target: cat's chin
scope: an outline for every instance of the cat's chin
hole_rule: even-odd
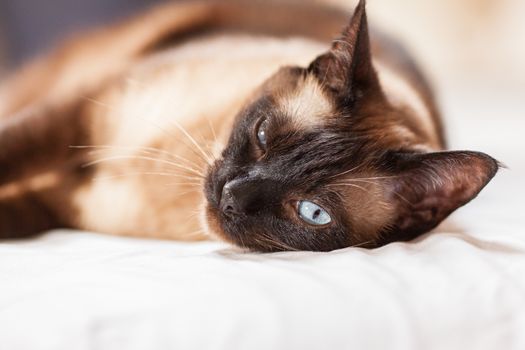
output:
[[[210,233],[214,236],[221,240],[236,246],[242,248],[222,227],[217,211],[208,203],[205,210],[204,224],[207,228]]]
[[[203,226],[207,227],[208,231],[212,235],[220,240],[230,244],[244,251],[267,253],[285,250],[277,247],[273,247],[265,245],[260,245],[246,237],[244,240],[235,237],[226,231],[221,224],[220,212],[213,208],[213,206],[207,203],[204,218],[205,222]]]

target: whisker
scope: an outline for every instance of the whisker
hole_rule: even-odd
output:
[[[181,160],[174,158],[170,159],[162,158],[158,158],[157,154],[150,152],[142,151],[138,150],[136,154],[130,154],[114,155],[116,156],[129,157],[133,157],[135,158],[139,156],[144,157],[154,157],[156,161],[163,163],[169,162],[173,162],[178,164],[178,168],[189,170],[194,173],[198,173],[202,176],[204,176],[204,170],[196,166],[190,164],[186,164],[183,160]],[[106,152],[107,154],[107,150],[96,150],[88,153],[91,155],[95,155],[100,154]]]
[[[338,197],[341,202],[344,203],[345,201],[345,199],[342,194],[336,191],[332,190],[327,190],[331,193]]]
[[[192,143],[202,154],[202,155],[189,145],[185,143],[189,148],[193,152],[200,157],[204,156],[202,159],[210,165],[211,165],[211,161],[202,150],[202,149],[191,136],[186,131],[181,125],[175,124],[179,130],[180,130],[189,138]],[[177,135],[164,128],[153,121],[139,116],[140,119],[149,123],[153,126],[157,128],[164,133],[169,136],[178,139]],[[117,109],[115,107],[101,101],[92,98],[87,96],[80,96],[84,99],[98,105],[113,111]],[[131,80],[127,80],[128,83],[132,82]]]
[[[113,156],[95,160],[82,165],[82,167],[89,167],[101,163],[116,160],[133,159],[137,159],[153,161],[170,165],[189,172],[200,177],[204,177],[204,174],[188,167],[166,160],[161,159],[157,159],[150,157],[132,155],[134,156]]]
[[[194,218],[201,213],[199,212],[201,211],[192,211],[190,215],[189,215],[187,219],[189,219],[186,221],[190,221],[189,220]],[[202,231],[202,228],[201,229]]]
[[[197,237],[203,235],[208,237],[209,236],[206,230],[202,229],[200,229],[195,231],[189,232],[184,234],[184,236],[189,238],[193,237]]]
[[[370,192],[371,191],[363,187],[358,185],[352,184],[346,183],[348,184],[335,184],[327,185],[327,187],[344,186],[357,188],[362,190],[366,192]]]
[[[175,160],[179,160],[188,163],[188,165],[192,166],[196,168],[201,168],[201,165],[198,164],[183,157],[176,154],[173,154],[167,151],[151,147],[133,146],[126,146],[104,145],[71,145],[70,148],[79,149],[96,149],[100,151],[121,150],[138,151],[156,154],[157,155],[165,155]]]
[[[374,240],[371,240],[363,242],[353,245],[349,246],[355,248],[357,247],[360,247],[374,242]]]
[[[114,175],[102,176],[97,176],[92,178],[93,181],[99,181],[108,180],[127,177],[136,176],[148,175],[161,176],[177,178],[189,179],[193,179],[194,178],[174,173],[158,172],[152,172],[148,171],[146,172],[134,172]]]
[[[416,205],[410,201],[406,198],[396,191],[394,191],[393,194],[397,196],[408,204],[413,207]]]
[[[327,178],[333,178],[345,175],[346,174],[350,173],[358,169],[364,165],[366,163],[362,163],[350,169],[337,174],[329,177]]]
[[[209,165],[211,165],[210,161],[206,155],[202,150],[202,149],[196,142],[187,132],[182,132],[191,140],[194,147],[192,147],[192,145],[188,145],[187,143],[183,141],[186,146],[195,154]],[[176,134],[173,133],[152,121],[152,120],[141,118],[142,119],[149,122],[167,135],[176,139],[179,140],[179,139]],[[179,127],[183,129],[181,125],[176,124],[176,126],[178,125]],[[197,148],[199,152],[196,151]]]
[[[212,133],[213,139],[214,137],[214,142],[217,143],[218,141],[218,140],[215,130],[211,121],[209,118],[206,118],[207,121],[210,129]]]
[[[398,177],[396,176],[386,176],[384,177],[374,177],[362,178],[358,178],[352,179],[354,178],[347,179],[343,182],[336,182],[331,184],[334,185],[343,185],[355,182],[362,182],[372,184],[377,184],[378,181],[369,181],[371,180],[375,180],[388,179]]]
[[[201,153],[204,157],[204,158],[210,166],[212,164],[212,160],[209,156],[202,148],[197,142],[187,131],[181,124],[174,120],[170,120],[169,122],[177,127],[190,141]]]
[[[214,158],[211,147],[211,141],[206,138],[202,133],[203,132],[199,130],[198,132],[197,130],[198,137],[200,142],[199,143],[209,158],[211,162],[215,159]],[[208,121],[210,120],[205,117],[204,118]]]
[[[200,193],[201,191],[197,189],[193,189],[195,190],[191,190],[183,192],[177,192],[175,196],[174,196],[170,198],[174,199],[174,200],[179,198],[185,195],[192,193],[198,192]]]
[[[117,158],[113,160],[128,159],[138,159],[149,160],[170,165],[182,170],[187,170],[187,171],[203,178],[204,178],[204,170],[197,169],[183,163],[177,163],[173,161],[167,160],[163,158],[159,158],[155,157],[155,158],[150,157],[148,153],[144,154],[144,155],[139,152],[138,156],[134,154],[126,155],[118,155],[107,157],[102,159],[109,161],[114,159],[107,159],[110,158]],[[88,153],[92,156],[105,151],[92,151]]]
[[[273,244],[273,248],[277,247],[278,248],[291,251],[297,251],[298,249],[292,247],[283,242],[278,241],[267,235],[263,233],[258,233],[258,237],[263,239],[265,242],[270,244],[271,249]]]
[[[396,176],[394,175],[392,176],[381,176],[373,177],[359,178],[355,178],[347,179],[353,181],[368,180],[372,180],[387,179],[396,178],[400,176]]]
[[[163,186],[169,187],[176,186],[201,186],[204,184],[201,182],[194,181],[196,182],[182,182],[170,183]]]
[[[209,157],[203,150],[201,147],[185,128],[181,124],[174,120],[169,120],[168,122],[176,127],[195,147],[200,153],[203,158],[207,163],[211,165],[211,161]],[[133,84],[137,86],[142,89],[146,88],[142,82],[141,82],[128,77],[127,82],[129,84]],[[172,134],[167,130],[149,120],[146,120],[153,124],[168,134]],[[176,136],[175,134],[171,136]],[[194,148],[189,148],[192,149]]]
[[[349,183],[335,183],[327,185],[327,187],[331,187],[344,186],[355,187],[367,192],[371,191],[355,184]],[[414,206],[415,205],[406,198],[396,191],[392,192],[392,193],[407,203],[412,206]],[[368,181],[361,179],[355,179],[355,181],[358,181],[372,184],[376,184],[376,182]],[[391,177],[395,177],[397,176],[393,176]]]
[[[85,95],[80,95],[80,99],[81,98],[92,103],[103,107],[111,110],[115,110],[115,107],[108,104]]]

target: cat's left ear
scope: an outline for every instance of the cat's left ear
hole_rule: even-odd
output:
[[[374,89],[379,90],[379,81],[373,66],[371,53],[366,11],[366,0],[360,0],[358,5],[354,12],[349,24],[343,31],[340,38],[334,40],[330,50],[317,58],[310,64],[308,70],[314,74],[321,83],[338,97],[344,100],[352,101],[361,94],[365,94],[367,90]]]
[[[448,151],[431,153],[417,154],[395,153],[390,155],[385,163],[388,169],[384,188],[388,201],[393,207],[394,219],[389,224],[389,229],[382,235],[385,242],[401,240],[410,240],[435,227],[450,214],[455,210],[472,200],[488,183],[494,176],[499,168],[498,162],[491,157],[483,153],[466,151]]]

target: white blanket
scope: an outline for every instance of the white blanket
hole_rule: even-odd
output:
[[[496,105],[477,109],[478,100],[491,101],[478,94],[461,104],[475,109],[453,108],[447,113],[453,117],[449,124],[454,132],[456,148],[469,148],[487,151],[508,164],[510,170],[503,170],[473,203],[455,213],[446,224],[415,242],[392,244],[373,251],[355,248],[326,253],[301,252],[269,254],[242,254],[221,243],[188,244],[120,238],[80,232],[55,232],[31,241],[0,243],[0,350],[163,349],[448,349],[525,349],[525,221],[523,211],[525,163],[522,159],[525,123],[517,108],[523,101],[521,96],[505,104],[510,110],[504,111]],[[451,92],[453,104],[465,97]]]
[[[504,203],[513,198],[512,177],[507,170],[476,201],[453,217],[457,227],[443,228],[412,243],[396,243],[376,250],[346,249],[329,253],[308,253],[244,254],[218,243],[187,244],[119,238],[81,232],[56,232],[32,241],[0,244],[0,349],[65,349],[368,349],[377,348],[400,349],[525,349],[525,236],[522,229],[523,220],[506,211],[510,206],[520,204],[520,197],[513,203]]]

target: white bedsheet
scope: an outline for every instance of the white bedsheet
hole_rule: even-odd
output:
[[[481,110],[452,109],[449,113],[457,147],[484,150],[507,163],[510,169],[502,171],[474,202],[459,211],[442,228],[413,242],[392,244],[376,250],[346,249],[329,253],[310,253],[244,254],[219,243],[188,244],[120,238],[87,233],[60,231],[26,242],[0,243],[0,350],[165,349],[484,349],[525,349],[525,240],[524,197],[525,163],[522,159],[524,121],[517,107],[524,101],[519,97],[506,104],[510,111],[505,120],[498,106]],[[462,105],[476,107],[480,94],[472,100],[465,99]]]
[[[501,201],[511,199],[512,177],[508,171],[500,176],[475,203],[459,212],[452,221],[462,223],[447,229],[450,224],[416,242],[392,244],[377,250],[347,249],[329,253],[310,253],[244,254],[219,243],[187,244],[119,238],[80,232],[55,232],[33,241],[0,244],[0,349],[109,349],[379,349],[525,349],[525,235],[516,227],[523,227],[523,220],[507,212]]]

